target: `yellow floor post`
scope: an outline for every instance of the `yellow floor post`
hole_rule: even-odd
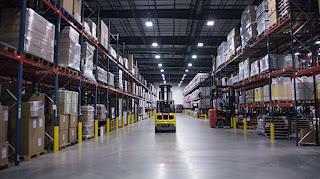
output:
[[[236,121],[236,117],[234,117],[233,120],[234,120],[233,123],[233,128],[236,129],[237,125]]]
[[[274,143],[275,139],[275,132],[274,127],[274,123],[271,123],[270,126],[270,139],[271,143]]]
[[[134,126],[135,120],[135,114],[133,114],[132,117],[132,126]]]
[[[114,129],[118,130],[119,126],[119,120],[118,122],[119,118],[120,117],[116,117],[116,122],[115,120],[116,124],[116,128]]]
[[[99,133],[98,128],[98,120],[95,120],[94,127],[95,138],[99,137],[98,136],[98,131]]]
[[[243,118],[243,125],[244,133],[248,132],[247,131],[247,122],[246,118]]]
[[[128,115],[128,127],[131,123],[131,115]]]
[[[125,126],[124,117],[123,115],[122,117],[122,127],[124,127]]]
[[[109,134],[110,132],[110,118],[107,119],[106,129],[106,133]]]
[[[78,144],[81,144],[82,142],[82,123],[80,122],[78,122]]]
[[[53,152],[55,153],[59,151],[59,126],[54,126],[54,136],[53,137],[54,139],[53,144],[54,142],[53,147]]]

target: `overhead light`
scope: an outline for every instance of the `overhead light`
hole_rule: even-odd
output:
[[[316,45],[320,45],[320,40],[319,40],[315,42]]]
[[[214,21],[210,20],[211,21],[207,21],[207,26],[213,26],[214,25]]]
[[[295,53],[296,57],[297,56],[301,54],[298,52]]]
[[[198,43],[198,47],[203,47],[204,44],[202,43]]]
[[[159,62],[158,67],[162,67],[162,64],[160,63]]]
[[[157,47],[158,45],[158,43],[154,42],[152,44],[153,47]]]
[[[152,27],[153,25],[152,21],[148,21],[144,23],[146,24],[145,25],[148,27]]]
[[[160,55],[156,55],[155,57],[156,59],[160,59],[162,57]]]
[[[164,69],[162,69],[159,71],[163,73],[164,71]]]
[[[187,76],[185,73],[183,76]]]
[[[163,77],[166,75],[162,74],[160,75]]]
[[[164,84],[166,84],[166,81],[164,81]]]
[[[192,63],[188,63],[188,67],[192,67]]]
[[[185,69],[185,72],[189,72],[189,70],[187,69]]]
[[[197,55],[192,55],[192,59],[197,59]]]

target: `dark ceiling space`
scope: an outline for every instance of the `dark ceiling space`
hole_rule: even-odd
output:
[[[156,83],[164,82],[162,80],[160,69],[164,69],[165,78],[167,82],[176,85],[180,82],[184,73],[187,74],[183,83],[188,83],[198,72],[209,72],[212,68],[212,56],[215,56],[217,47],[225,40],[231,29],[240,25],[240,21],[241,13],[248,4],[255,4],[255,0],[148,0],[100,0],[100,17],[106,21],[111,20],[111,33],[115,34],[118,33],[120,37],[120,44],[125,43],[130,53],[134,55],[141,72],[146,80]],[[207,26],[207,20],[214,20],[214,26]],[[152,21],[152,27],[145,26],[147,21]],[[93,7],[97,4],[88,2],[88,7]],[[203,43],[203,47],[197,47],[198,42]],[[157,42],[158,46],[154,47],[150,44]],[[191,59],[192,55],[197,55],[197,59]],[[160,55],[160,59],[155,58],[156,55]],[[192,63],[192,67],[188,67],[188,63]],[[159,62],[164,66],[158,67]],[[190,71],[185,73],[185,68]]]

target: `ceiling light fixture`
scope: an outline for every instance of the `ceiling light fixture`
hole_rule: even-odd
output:
[[[166,81],[164,81],[164,84],[166,84]]]
[[[315,42],[316,45],[320,45],[320,40],[319,40]]]
[[[192,67],[192,63],[188,63],[188,67]]]
[[[214,21],[213,20],[209,20],[208,22],[207,20],[207,26],[213,26],[214,25]]]
[[[185,69],[185,72],[189,72],[189,70],[187,69]]]
[[[192,59],[197,59],[197,55],[192,55]]]
[[[197,47],[198,46],[199,47],[203,47],[204,44],[202,43],[198,43]]]
[[[155,57],[156,59],[160,59],[162,57],[160,55],[156,55]]]
[[[148,21],[144,23],[146,24],[145,25],[148,27],[152,27],[153,25],[152,21]]]
[[[158,45],[158,43],[157,42],[153,42],[152,45],[153,47],[157,47]]]
[[[159,71],[163,73],[164,71],[164,69],[162,69]]]
[[[158,67],[162,67],[162,64],[160,63],[159,62]]]

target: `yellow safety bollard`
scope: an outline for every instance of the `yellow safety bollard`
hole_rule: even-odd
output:
[[[94,130],[95,138],[99,137],[98,136],[98,131],[99,133],[98,128],[98,120],[95,120],[94,126]]]
[[[118,130],[119,126],[119,120],[118,122],[119,118],[117,116],[116,118],[116,122],[115,120],[116,126],[116,128],[114,129]]]
[[[244,133],[248,132],[247,131],[247,123],[246,118],[243,118],[243,125]]]
[[[236,129],[237,125],[236,121],[236,117],[234,117],[233,120],[234,120],[233,123],[233,128]]]
[[[131,123],[131,115],[128,115],[128,127]]]
[[[54,132],[53,141],[54,139],[53,144],[53,152],[55,153],[59,151],[59,126],[54,126]]]
[[[110,118],[107,118],[106,131],[107,134],[111,133],[110,132]]]
[[[274,143],[275,139],[275,132],[274,123],[270,123],[270,139],[271,143]]]
[[[78,122],[78,144],[81,144],[82,142],[82,123],[80,122]]]
[[[124,120],[124,116],[122,116],[122,127],[126,126],[123,124],[125,124]]]
[[[132,117],[132,126],[134,126],[135,120],[135,114],[133,114]]]

